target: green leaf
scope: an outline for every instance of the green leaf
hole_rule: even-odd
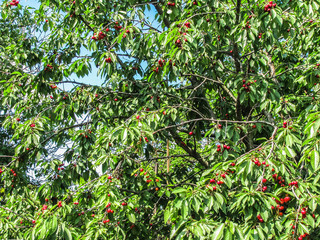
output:
[[[221,18],[219,21],[219,22],[221,26],[222,27],[226,26],[226,24],[224,20],[224,19]]]
[[[44,223],[41,228],[39,237],[40,239],[44,239],[44,238],[46,235],[47,230],[46,227],[46,221],[44,221]]]
[[[256,229],[258,233],[260,239],[266,239],[267,235],[266,237],[265,234],[261,228],[262,227],[257,227]]]
[[[65,227],[64,229],[64,233],[65,239],[70,240],[72,240],[72,238],[73,240],[72,235],[69,229]]]
[[[309,205],[312,212],[314,212],[316,210],[317,206],[317,202],[315,198],[312,198],[311,202],[309,202]]]
[[[253,31],[249,31],[249,37],[253,42],[255,39],[255,37],[253,33],[251,32]]]
[[[194,197],[193,200],[193,207],[196,213],[198,213],[200,208],[200,202],[197,197]]]
[[[314,171],[318,170],[319,166],[320,156],[319,157],[319,152],[315,150],[314,149],[311,153],[311,163],[312,167],[314,170]]]
[[[50,226],[49,232],[52,233],[56,232],[58,225],[57,221],[57,217],[54,215],[52,218],[52,220],[49,226]]]
[[[288,157],[294,158],[296,155],[295,151],[291,148],[287,146],[286,148],[285,146],[285,152]]]
[[[225,183],[229,189],[232,187],[232,182],[229,176],[227,174],[225,180],[224,178],[225,182]]]
[[[187,192],[187,189],[178,187],[178,188],[173,189],[172,193],[175,194],[180,193]]]
[[[307,228],[308,227],[303,224],[298,224],[298,226],[299,232],[308,233],[309,235],[309,229]]]
[[[184,226],[186,222],[186,220],[182,220],[180,221],[176,224],[174,226],[173,230],[171,231],[170,238],[171,239],[175,236],[178,231],[179,233],[180,228]]]
[[[283,22],[282,18],[280,17],[282,16],[276,15],[275,18],[275,20],[279,26],[280,28],[282,26]]]
[[[166,209],[164,213],[164,223],[167,224],[169,219],[170,219],[171,213],[172,212],[168,209]]]
[[[266,66],[267,64],[266,60],[263,58],[259,58],[259,61],[263,64],[261,65]],[[263,103],[262,102],[262,104],[263,104]],[[263,109],[263,108],[262,107],[262,109]]]
[[[185,199],[182,203],[181,214],[184,220],[185,219],[186,219],[189,213],[189,208],[187,199],[186,201]]]
[[[224,223],[220,225],[215,231],[212,235],[212,238],[210,239],[214,240],[218,240],[222,238],[223,237],[223,233],[225,225]]]
[[[131,223],[135,223],[136,219],[135,215],[132,213],[128,215],[128,218]]]
[[[128,130],[129,129],[125,128],[122,133],[122,141],[125,143],[127,139],[127,136]]]

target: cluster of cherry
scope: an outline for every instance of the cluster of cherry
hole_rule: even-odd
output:
[[[275,8],[277,4],[275,3],[272,2],[274,1],[270,1],[266,6],[265,4],[264,11],[266,12],[270,12],[272,8]]]
[[[17,6],[19,3],[20,2],[16,0],[12,0],[10,3],[11,6]]]

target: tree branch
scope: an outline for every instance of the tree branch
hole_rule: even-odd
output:
[[[161,6],[160,7],[159,3],[153,3],[153,4],[157,11],[159,15],[163,15],[163,12]],[[170,27],[170,23],[168,19],[164,17],[163,16],[163,20],[166,27],[168,28]],[[162,2],[160,1],[159,1],[160,3]]]

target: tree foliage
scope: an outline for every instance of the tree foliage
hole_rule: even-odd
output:
[[[13,152],[0,155],[1,176],[0,235],[5,238],[46,239],[319,239],[320,212],[319,159],[320,136],[319,83],[320,50],[318,42],[320,37],[319,0],[269,2],[258,0],[246,1],[242,0],[154,1],[130,0],[108,1],[93,0],[57,1],[42,0],[39,9],[24,7],[14,1],[6,1],[1,5],[0,36],[0,87],[2,112],[7,117],[0,123],[15,148]],[[101,84],[91,77],[96,68]],[[64,88],[68,83],[71,89]]]

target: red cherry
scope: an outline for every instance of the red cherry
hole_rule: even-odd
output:
[[[193,133],[192,131],[190,132],[189,133],[190,136],[194,134]]]
[[[189,28],[191,27],[191,23],[190,22],[186,22],[185,25],[188,29]]]
[[[289,202],[291,199],[290,197],[285,197],[284,200],[285,202]]]

